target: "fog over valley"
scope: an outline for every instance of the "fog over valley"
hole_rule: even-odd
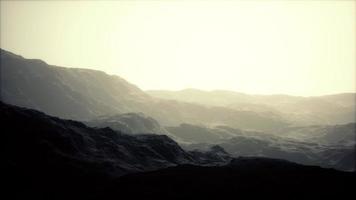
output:
[[[244,199],[264,198],[285,199],[346,199],[353,195],[356,176],[356,122],[355,45],[355,13],[353,1],[252,1],[183,1],[133,1],[54,1],[1,1],[0,28],[0,127],[2,135],[4,196],[13,199],[144,199],[227,198],[231,196]]]

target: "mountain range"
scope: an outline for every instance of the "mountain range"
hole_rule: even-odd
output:
[[[194,103],[198,103],[211,106],[224,106],[239,111],[248,111],[269,114],[273,116],[278,116],[287,120],[291,125],[298,126],[314,125],[318,124],[321,125],[330,124],[328,125],[350,123],[356,121],[355,109],[356,107],[356,93],[346,93],[330,95],[306,97],[286,95],[252,95],[230,91],[219,90],[211,91],[205,91],[194,89],[186,89],[184,90],[178,91],[150,90],[152,91],[145,91],[152,96],[160,98]]]
[[[268,114],[249,111],[239,111],[219,106],[208,106],[200,104],[182,102],[173,100],[167,100],[153,97],[121,78],[115,75],[109,75],[100,71],[85,69],[67,68],[49,65],[40,60],[34,59],[27,59],[1,49],[1,66],[2,70],[1,91],[3,101],[12,104],[36,109],[52,115],[68,119],[83,120],[91,120],[101,116],[110,115],[121,114],[129,112],[141,112],[156,119],[164,126],[174,125],[178,125],[182,123],[205,124],[222,124],[238,128],[242,128],[262,130],[273,130],[277,127],[282,127],[287,126],[288,122],[282,118]]]
[[[163,135],[131,135],[115,131],[109,128],[90,128],[80,122],[53,117],[35,110],[0,103],[0,115],[2,135],[2,146],[4,155],[2,159],[2,182],[7,183],[3,187],[4,191],[2,195],[16,199],[25,198],[52,199],[84,198],[89,199],[134,198],[179,199],[185,197],[231,197],[236,191],[240,197],[272,197],[276,195],[285,195],[296,192],[295,197],[315,196],[342,198],[352,194],[355,177],[355,173],[339,171],[312,166],[304,166],[283,160],[255,157],[246,157],[233,158],[219,146],[212,147],[210,152],[186,151],[180,148],[178,144],[168,137]],[[256,190],[264,193],[255,193]]]
[[[210,127],[212,128],[188,124],[183,124],[177,127],[167,127],[167,130],[174,136],[184,141],[181,145],[185,150],[195,150],[204,151],[209,149],[215,145],[222,147],[228,153],[236,157],[241,156],[256,156],[283,159],[306,165],[315,165],[349,171],[354,171],[356,166],[355,159],[350,159],[345,163],[345,158],[355,158],[355,128],[356,124],[351,124],[321,127],[317,130],[313,127],[303,127],[304,133],[310,133],[310,139],[300,138],[297,139],[285,136],[289,132],[281,132],[285,134],[270,134],[262,132],[247,131],[224,126]],[[333,140],[324,140],[332,135],[332,139],[343,135],[344,133],[344,138],[348,138],[339,143],[337,139]],[[326,135],[322,134],[324,132],[328,133]]]
[[[190,89],[177,92],[159,91],[143,91],[136,86],[115,75],[109,75],[100,71],[87,69],[69,68],[54,66],[37,59],[27,59],[1,49],[1,69],[2,73],[1,88],[1,96],[3,101],[11,104],[33,108],[57,116],[69,119],[82,120],[91,120],[98,117],[133,112],[140,112],[156,119],[164,126],[174,126],[184,123],[212,125],[225,125],[235,128],[250,129],[264,131],[273,131],[282,127],[292,126],[321,125],[327,124],[331,125],[355,122],[355,93],[331,95],[316,97],[300,97],[284,95],[250,95],[228,91],[218,91],[208,92]]]
[[[120,77],[96,70],[62,67],[50,65],[39,59],[29,59],[1,49],[1,92],[0,113],[3,147],[5,154],[3,158],[4,174],[8,192],[23,198],[34,197],[48,199],[82,197],[91,199],[117,197],[158,197],[185,198],[192,194],[197,197],[229,197],[237,189],[240,196],[251,197],[255,190],[264,191],[267,196],[276,196],[275,186],[285,191],[284,195],[300,192],[296,197],[305,197],[311,194],[326,196],[343,197],[351,193],[355,178],[355,148],[356,142],[355,93],[350,93],[311,97],[303,97],[284,95],[252,95],[228,91],[204,91],[193,89],[178,91],[144,91]]]
[[[253,155],[261,155],[281,158],[281,151],[284,159],[294,157],[295,152],[309,159],[291,159],[302,164],[320,164],[348,170],[354,169],[353,161],[346,166],[340,167],[337,161],[350,154],[354,155],[349,149],[354,148],[355,142],[355,105],[355,94],[341,94],[313,97],[301,97],[285,95],[250,95],[228,91],[213,91],[209,92],[193,89],[189,89],[176,92],[164,91],[143,91],[136,86],[115,75],[109,75],[100,71],[86,69],[68,68],[49,65],[39,59],[27,59],[1,49],[1,100],[7,103],[35,109],[57,117],[83,121],[87,126],[103,128],[109,127],[115,130],[131,134],[163,134],[168,136],[184,146],[198,146],[203,149],[202,144],[206,143],[208,147],[218,144],[228,147],[232,145],[238,149],[233,150],[229,148],[229,153],[240,156]],[[338,149],[338,159],[330,159],[326,163],[318,156],[309,156],[316,153],[320,155],[328,149]],[[251,148],[260,150],[249,152],[247,147],[241,149],[242,141],[253,144]],[[260,153],[262,147],[257,140],[267,144],[268,148],[263,150],[276,153]],[[282,147],[284,143],[289,147],[292,140],[293,152],[288,148]],[[240,138],[238,145],[236,137]],[[338,124],[342,122],[350,124]]]

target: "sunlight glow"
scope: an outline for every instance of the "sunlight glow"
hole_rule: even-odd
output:
[[[208,90],[221,89],[260,94],[281,93],[296,95],[316,95],[343,92],[355,92],[355,1],[137,1],[32,1],[1,1],[1,47],[28,58],[39,58],[54,65],[97,69],[120,76],[144,89],[164,89],[175,90],[187,88],[195,88]]]

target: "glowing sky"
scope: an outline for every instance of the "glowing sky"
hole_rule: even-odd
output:
[[[220,89],[259,94],[282,93],[297,95],[315,95],[355,91],[355,1],[188,1],[158,1],[55,1],[19,1],[13,2],[1,1],[1,47],[27,58],[40,58],[48,63],[61,66],[87,68],[102,70],[122,77],[143,89],[162,89],[177,90],[187,88],[195,88],[207,90]]]

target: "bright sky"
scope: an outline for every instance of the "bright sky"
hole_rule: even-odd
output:
[[[29,58],[40,58],[48,63],[61,66],[97,69],[120,76],[144,89],[162,89],[177,90],[187,88],[194,88],[207,90],[220,89],[259,94],[283,93],[295,95],[315,95],[345,92],[355,92],[355,50],[356,46],[355,35],[356,1],[280,1],[159,1],[155,1],[54,1],[1,1],[1,48]]]

